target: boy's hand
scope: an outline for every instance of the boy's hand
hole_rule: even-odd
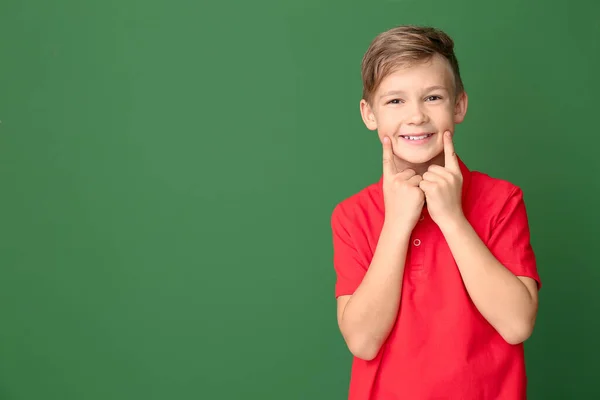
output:
[[[425,199],[423,191],[419,188],[419,184],[422,180],[421,176],[417,175],[415,171],[411,169],[407,169],[403,171],[398,171],[394,162],[394,158],[391,141],[388,137],[384,137],[383,142],[383,190],[385,209],[385,222],[391,226],[393,231],[399,230],[406,234],[410,234],[419,219]]]
[[[462,175],[457,157],[456,156],[450,132],[445,132],[444,137],[445,166],[431,165],[423,175],[423,179],[419,185],[425,194],[428,210],[431,217],[438,226],[454,222],[463,217],[462,204]]]

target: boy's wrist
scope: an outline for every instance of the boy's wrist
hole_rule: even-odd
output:
[[[455,234],[463,230],[468,226],[470,226],[470,224],[464,215],[461,214],[454,217],[440,222],[439,225],[440,230],[446,235],[449,234]]]
[[[389,239],[395,242],[400,243],[405,242],[403,241],[409,242],[412,230],[404,227],[400,227],[396,224],[392,224],[387,221],[384,221],[383,227],[381,232],[381,236]]]

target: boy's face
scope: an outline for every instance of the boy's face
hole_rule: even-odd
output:
[[[366,126],[371,130],[377,130],[380,141],[385,136],[391,137],[394,154],[405,165],[402,167],[425,165],[433,163],[443,165],[443,134],[447,129],[454,133],[454,125],[463,121],[467,107],[467,97],[465,92],[456,98],[454,91],[454,78],[447,60],[436,54],[430,61],[398,69],[383,80],[373,96],[371,106],[365,100],[361,101],[361,113]]]

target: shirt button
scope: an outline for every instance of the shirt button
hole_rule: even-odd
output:
[[[413,242],[414,246],[418,247],[419,245],[420,247],[421,241],[419,239],[415,239]]]
[[[422,214],[419,219],[419,221],[423,221],[425,218],[424,214],[423,216]]]

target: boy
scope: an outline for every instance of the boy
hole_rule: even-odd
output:
[[[517,400],[526,398],[526,379],[523,342],[532,334],[538,307],[538,290],[541,285],[532,248],[522,190],[513,184],[469,169],[455,153],[452,138],[455,125],[463,122],[467,109],[467,95],[462,84],[452,39],[443,32],[429,27],[400,26],[383,33],[375,38],[364,56],[362,65],[363,97],[360,103],[362,118],[368,129],[377,131],[383,147],[383,173],[380,180],[339,203],[331,216],[336,277],[337,318],[342,335],[353,356],[349,400],[417,400],[440,399],[473,400]]]

